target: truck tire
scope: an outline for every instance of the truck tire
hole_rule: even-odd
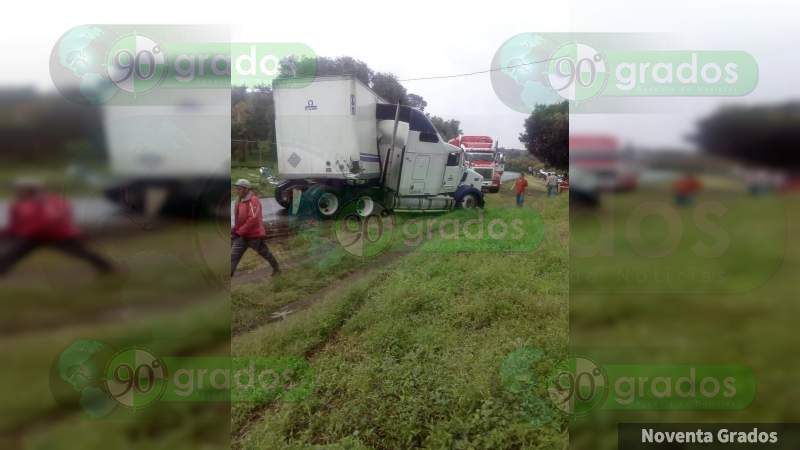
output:
[[[343,200],[339,192],[327,186],[321,185],[314,185],[305,191],[303,197],[308,196],[308,205],[313,215],[317,218],[321,220],[333,219],[337,217],[343,206]]]
[[[285,181],[276,186],[274,194],[277,203],[285,209],[289,209],[292,204],[292,191],[295,189],[300,189],[305,190],[307,187],[307,183],[300,181]]]
[[[473,209],[479,207],[479,200],[477,196],[473,193],[465,193],[461,199],[459,206],[464,209]]]
[[[317,209],[318,213],[326,217],[335,217],[338,212],[340,207],[340,203],[338,195],[335,192],[328,190],[323,191],[317,201]]]
[[[481,191],[471,186],[461,185],[453,195],[455,200],[456,206],[460,208],[469,209],[478,207],[483,208],[484,206],[484,197]]]
[[[364,218],[374,214],[378,211],[378,204],[368,195],[362,195],[357,198],[356,201],[355,211],[358,216]]]

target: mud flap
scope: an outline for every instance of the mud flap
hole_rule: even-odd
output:
[[[297,215],[300,209],[301,199],[303,192],[301,189],[296,189],[296,188],[292,190],[292,196],[291,215]]]

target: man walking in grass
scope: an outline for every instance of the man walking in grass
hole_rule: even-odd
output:
[[[554,173],[550,173],[546,178],[546,185],[548,197],[556,196],[558,192],[558,178]]]
[[[514,190],[516,194],[516,203],[517,207],[522,207],[524,203],[525,195],[526,188],[528,187],[528,183],[524,173],[520,173],[514,184]]]
[[[274,276],[280,272],[279,264],[269,249],[266,243],[266,234],[262,216],[262,207],[259,199],[252,190],[250,182],[245,179],[240,179],[235,184],[236,190],[239,197],[234,208],[234,227],[231,233],[232,242],[231,255],[231,278],[248,247],[254,250],[272,266]]]

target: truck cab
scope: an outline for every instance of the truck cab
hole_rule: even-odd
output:
[[[419,110],[406,106],[400,106],[382,103],[376,106],[379,159],[384,162],[385,179],[382,185],[391,192],[391,201],[386,202],[396,209],[449,209],[456,206],[464,206],[469,207],[482,205],[482,197],[475,195],[475,191],[480,191],[483,180],[479,174],[468,167],[463,149],[447,143],[439,134],[427,116]],[[464,205],[464,194],[470,187],[472,191]],[[396,119],[397,133],[394,129]]]
[[[450,144],[461,147],[465,152],[465,157],[468,167],[474,170],[483,177],[482,190],[495,193],[499,191],[503,169],[502,156],[497,151],[497,142],[488,136],[479,136],[463,135],[450,140]]]

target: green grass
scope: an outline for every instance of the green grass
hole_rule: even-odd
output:
[[[792,386],[800,366],[794,321],[800,311],[796,290],[796,275],[800,267],[800,246],[795,238],[800,220],[800,198],[794,195],[754,197],[732,191],[703,191],[692,208],[674,208],[667,192],[647,191],[607,198],[601,210],[574,214],[571,221],[572,252],[570,315],[570,339],[575,351],[600,363],[637,364],[703,364],[740,365],[752,368],[757,382],[756,400],[742,411],[640,411],[628,412],[594,411],[587,417],[576,420],[570,430],[573,449],[616,449],[616,426],[617,422],[797,422],[800,418],[797,406],[800,395]],[[627,226],[637,206],[656,203],[681,226],[680,238],[661,256],[643,256],[667,242],[670,229],[663,220],[645,220],[640,227],[642,242],[631,241]],[[614,254],[574,255],[596,245],[603,223],[615,223],[603,241]],[[722,205],[721,213],[702,223],[695,215],[710,204]],[[709,257],[708,248],[720,250]]]
[[[259,197],[272,197],[274,194],[274,187],[265,180],[262,180],[258,167],[236,166],[231,166],[231,177],[232,183],[239,179],[244,178],[251,182],[255,191]],[[236,198],[236,193],[233,187],[231,189],[231,198]],[[277,174],[277,170],[272,172]]]
[[[335,286],[340,278],[353,271],[365,267],[366,261],[346,254],[339,249],[335,255],[327,256],[339,259],[336,264],[322,264],[314,260],[306,262],[295,268],[285,269],[279,277],[265,281],[239,285],[232,289],[231,294],[233,317],[232,330],[234,334],[250,329],[266,321],[273,312],[290,303],[304,299],[318,291]]]
[[[49,189],[62,194],[77,195],[99,195],[100,187],[89,185],[83,180],[67,173],[67,163],[55,163],[51,164],[33,163],[24,164],[20,163],[11,163],[9,164],[0,164],[0,197],[7,197],[13,195],[13,181],[20,176],[37,178],[45,183]],[[105,166],[97,165],[90,165],[86,167],[95,175],[103,179],[108,176],[108,170]]]
[[[229,319],[226,306],[220,298],[201,307],[191,305],[166,312],[158,311],[143,315],[133,322],[103,323],[98,321],[52,330],[41,330],[16,336],[3,337],[0,341],[7,362],[16,369],[12,372],[4,373],[0,378],[3,382],[0,388],[0,398],[4,399],[3,413],[0,417],[0,431],[11,431],[61,408],[55,401],[47,383],[50,367],[60,352],[75,340],[85,338],[108,342],[118,348],[123,348],[128,345],[143,345],[162,355],[169,355],[176,351],[201,349],[205,346],[213,345],[227,338]]]
[[[118,349],[133,345],[144,346],[157,355],[166,356],[186,354],[229,353],[230,304],[224,291],[228,251],[227,233],[223,238],[212,223],[182,224],[106,237],[92,242],[92,246],[122,266],[125,272],[110,279],[97,278],[91,269],[53,252],[41,251],[25,261],[2,281],[2,296],[5,308],[0,348],[9,367],[14,369],[0,373],[0,447],[70,449],[105,448],[227,448],[229,434],[225,419],[229,413],[228,405],[159,404],[135,414],[122,414],[99,420],[88,417],[78,406],[57,401],[51,390],[51,368],[60,353],[76,339],[91,339],[105,342]]]
[[[232,312],[232,332],[236,334],[264,323],[273,313],[290,303],[308,299],[313,294],[325,289],[336,288],[340,279],[354,272],[368,267],[372,261],[368,258],[356,257],[342,249],[332,234],[332,223],[322,222],[309,227],[304,226],[299,229],[298,233],[283,241],[269,243],[271,250],[283,267],[281,276],[248,283],[236,284],[231,288]],[[244,256],[237,270],[241,272],[261,268],[268,270],[268,265],[256,252],[248,251]]]
[[[173,303],[189,302],[198,295],[221,286],[227,270],[227,241],[221,238],[212,224],[199,223],[192,227],[174,226],[155,232],[133,231],[128,239],[109,237],[89,242],[90,247],[109,258],[122,270],[121,274],[106,278],[97,278],[90,266],[54,251],[42,249],[23,261],[3,281],[4,306],[14,313],[0,317],[0,326],[8,332],[16,330],[96,320],[110,310],[150,308],[162,306],[166,297]],[[202,247],[193,240],[203,241]]]
[[[537,185],[526,206],[538,210],[540,237],[531,240],[540,242],[526,251],[510,251],[501,244],[479,251],[453,242],[440,243],[440,236],[423,242],[418,250],[374,271],[369,277],[283,321],[265,326],[235,338],[231,347],[237,355],[307,356],[316,375],[316,390],[303,402],[278,402],[266,405],[234,405],[233,424],[236,445],[241,448],[307,448],[318,444],[330,448],[561,448],[566,440],[564,418],[540,424],[526,407],[526,396],[510,391],[501,381],[500,370],[510,353],[523,348],[539,348],[551,364],[563,356],[567,346],[568,244],[567,196],[551,199],[543,198]],[[506,186],[501,194],[488,196],[486,216],[497,218],[525,212],[502,211],[514,203]],[[461,212],[427,218],[465,218]],[[546,384],[537,378],[537,389]]]

